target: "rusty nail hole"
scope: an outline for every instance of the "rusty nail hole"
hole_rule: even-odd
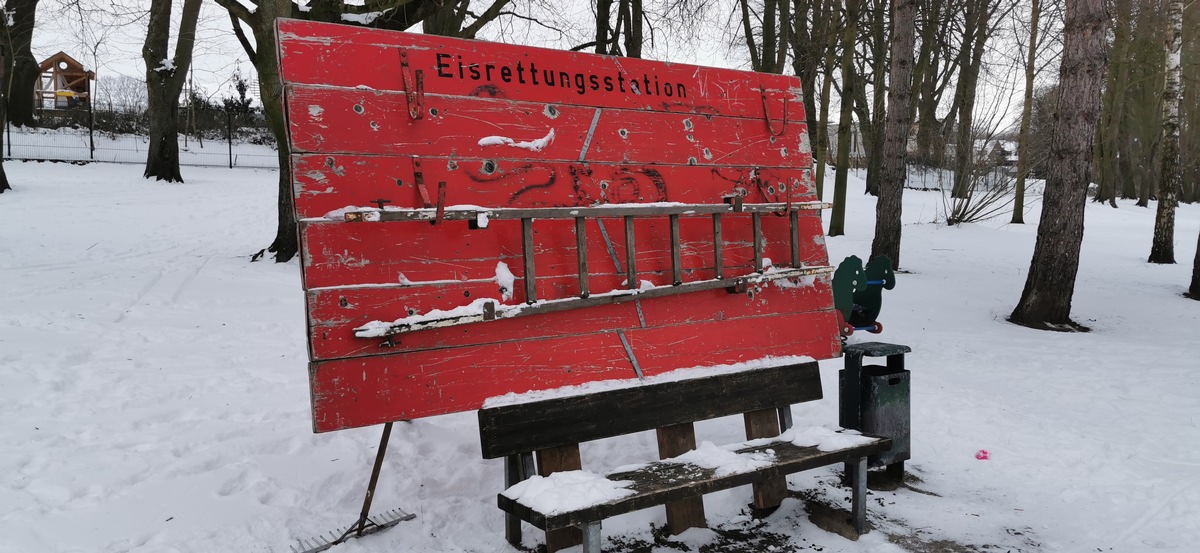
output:
[[[776,141],[776,137],[772,136],[768,138],[770,143],[775,143]]]
[[[552,118],[558,116],[558,111],[555,106],[551,105],[547,105],[546,110],[545,108],[545,113]]]
[[[628,134],[628,133],[627,129],[621,128],[623,129],[619,129],[618,134],[623,138],[627,138]]]
[[[342,307],[346,307],[348,306],[348,302],[346,298],[344,297],[340,297],[339,300],[339,305]]]
[[[608,181],[601,181],[599,186],[601,190],[605,190],[607,189],[609,185]]]
[[[436,116],[439,114],[439,110],[436,108],[431,108],[430,107],[429,112],[431,116]]]
[[[485,174],[491,174],[495,172],[497,168],[495,161],[491,160],[484,160],[481,171]]]
[[[408,315],[411,316],[415,315],[415,309],[411,308],[408,308],[407,311]]]
[[[361,115],[361,114],[365,113],[365,109],[362,104],[356,104],[353,108],[353,110],[357,113]]]
[[[464,290],[463,295],[468,298],[470,297],[470,291],[468,290]]]
[[[774,186],[772,185],[773,186],[768,186],[767,190],[768,194],[775,194],[776,190]]]
[[[396,182],[397,186],[404,186],[405,182],[401,179],[396,179]]]
[[[326,157],[324,163],[327,167],[333,168],[335,165],[335,161],[333,157]]]

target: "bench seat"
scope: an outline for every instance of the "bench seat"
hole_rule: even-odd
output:
[[[890,447],[890,439],[862,436],[866,442],[823,452],[814,446],[804,447],[789,441],[772,441],[763,445],[761,439],[748,442],[731,449],[738,454],[766,454],[771,458],[765,465],[755,468],[746,467],[718,476],[716,469],[668,460],[652,462],[634,470],[610,473],[604,477],[614,482],[629,481],[625,487],[634,493],[621,498],[568,511],[544,513],[508,496],[509,490],[497,496],[500,509],[513,514],[539,528],[547,531],[596,523],[612,516],[652,507],[702,494],[728,489],[831,464],[857,461],[868,456],[885,451]]]

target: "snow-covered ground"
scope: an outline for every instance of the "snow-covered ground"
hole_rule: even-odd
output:
[[[138,165],[8,163],[4,167],[17,190],[0,195],[0,500],[0,552],[287,552],[292,541],[347,524],[356,517],[379,436],[379,427],[315,435],[310,430],[303,307],[297,265],[248,261],[274,235],[274,171],[185,168],[183,186],[146,182]],[[790,476],[796,495],[762,523],[746,517],[747,488],[706,496],[709,525],[727,534],[745,527],[775,538],[776,551],[874,552],[915,551],[1196,551],[1200,538],[1200,367],[1196,350],[1200,303],[1183,298],[1200,223],[1200,205],[1179,207],[1176,266],[1146,265],[1154,213],[1123,202],[1119,210],[1091,203],[1073,314],[1094,332],[1064,335],[1030,330],[1004,322],[1022,290],[1037,227],[993,221],[950,229],[938,224],[941,193],[908,191],[905,196],[903,269],[896,288],[885,295],[883,340],[912,346],[913,483],[894,492],[872,491],[868,519],[877,529],[856,542],[821,529],[808,519],[824,505],[846,509],[849,493],[835,486],[835,467]],[[418,516],[388,531],[337,547],[334,552],[508,551],[495,498],[503,483],[502,462],[481,460],[473,412],[397,424],[375,502],[376,512],[399,506]],[[584,468],[598,472],[655,457],[652,432],[583,444]],[[829,240],[832,259],[869,253],[874,202],[852,181],[848,235]],[[605,521],[605,539],[655,542],[649,527],[664,523],[662,510],[652,509]],[[826,400],[793,408],[800,425],[836,423],[836,360],[821,362]],[[698,424],[699,439],[725,444],[743,439],[739,417]],[[715,533],[692,531],[681,541],[646,546],[645,551],[678,551],[720,541]]]

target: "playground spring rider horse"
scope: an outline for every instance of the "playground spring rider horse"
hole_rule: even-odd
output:
[[[855,331],[865,331],[875,334],[882,332],[884,326],[877,320],[881,307],[883,289],[893,289],[895,285],[895,278],[890,259],[884,256],[875,257],[869,261],[864,269],[862,262],[857,256],[850,256],[840,264],[834,274],[832,285],[833,289],[835,309],[838,315],[840,332],[843,337],[851,336]]]

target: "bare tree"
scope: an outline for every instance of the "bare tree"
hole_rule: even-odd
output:
[[[1187,295],[1191,298],[1196,300],[1200,300],[1200,238],[1198,238],[1197,249],[1193,269],[1193,273]]]
[[[179,166],[179,98],[186,80],[191,61],[201,0],[184,0],[180,25],[177,35],[174,56],[168,54],[171,26],[172,0],[152,0],[146,40],[142,52],[143,61],[146,65],[146,78],[150,137],[144,177],[169,182],[183,182]]]
[[[3,28],[3,36],[0,40],[0,46],[10,58],[8,62],[10,71],[6,72],[5,77],[9,82],[6,98],[7,118],[8,122],[17,126],[36,126],[34,94],[32,93],[41,73],[38,62],[33,56],[31,48],[33,32],[36,25],[36,16],[38,0],[6,0],[4,8],[7,19]]]
[[[917,0],[893,0],[893,28],[891,42],[887,120],[884,129],[885,136],[876,210],[876,225],[872,248],[871,258],[886,256],[891,260],[893,267],[900,267],[902,194],[907,175],[907,150],[911,124],[911,94],[916,24]]]
[[[251,0],[252,9],[237,0],[216,0],[229,14],[235,34],[256,70],[259,82],[260,99],[267,123],[278,145],[279,174],[276,236],[267,251],[272,252],[277,263],[289,261],[298,253],[297,230],[293,212],[290,185],[291,178],[283,104],[283,90],[275,44],[275,20],[286,17],[332,22],[351,23],[364,20],[346,15],[379,14],[366,25],[374,28],[404,30],[431,17],[451,17],[442,10],[454,10],[453,17],[463,25],[449,35],[473,39],[483,26],[501,16],[511,0],[495,0],[481,14],[472,11],[468,0],[452,2],[441,0],[382,0],[353,4],[339,0],[313,0],[308,12],[301,11],[289,0]],[[435,26],[442,31],[449,31],[449,27],[445,24]]]
[[[1059,72],[1060,94],[1050,163],[1037,239],[1026,283],[1020,299],[1009,320],[1014,323],[1039,329],[1060,330],[1087,330],[1070,319],[1071,304],[1079,263],[1087,189],[1090,180],[1092,143],[1100,106],[1100,94],[1105,72],[1107,17],[1104,0],[1067,0],[1064,30],[1065,45]]]
[[[1016,224],[1024,224],[1023,218],[1025,202],[1025,183],[1029,168],[1029,145],[1036,69],[1035,65],[1040,44],[1039,39],[1039,22],[1042,10],[1041,0],[1031,0],[1027,54],[1024,70],[1025,85],[1017,151],[1017,161],[1015,195],[1011,223]]]
[[[845,235],[845,208],[849,170],[849,152],[851,143],[852,111],[856,84],[856,78],[853,61],[858,28],[859,14],[862,0],[845,0],[845,24],[842,35],[842,57],[841,61],[842,81],[838,130],[838,142],[833,205],[828,233],[829,237]]]
[[[1163,149],[1154,234],[1151,251],[1148,261],[1152,263],[1175,264],[1174,251],[1175,210],[1178,202],[1178,191],[1181,186],[1181,176],[1179,164],[1179,137],[1181,82],[1181,60],[1183,9],[1183,0],[1168,0],[1168,27],[1166,47],[1166,75],[1163,96]]]

